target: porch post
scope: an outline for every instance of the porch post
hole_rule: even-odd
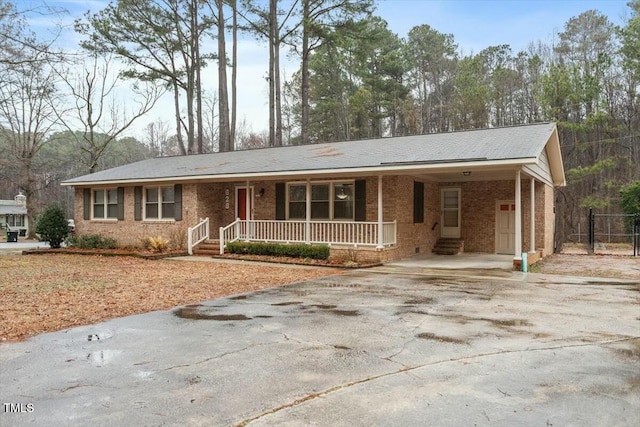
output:
[[[378,242],[377,249],[383,249],[384,245],[383,238],[384,240],[383,219],[383,202],[382,179],[382,175],[378,175],[378,191],[377,200],[378,204],[377,205],[377,220],[378,234],[377,238]]]
[[[515,176],[515,260],[522,260],[522,224],[521,201],[521,183],[520,170],[518,169]]]
[[[250,181],[248,180],[247,179],[246,184],[245,200],[246,208],[246,219],[248,222],[251,218],[251,212],[250,199],[251,201],[250,194]]]
[[[535,229],[535,181],[533,177],[530,180],[530,252],[535,252],[535,234],[536,236]]]
[[[305,231],[305,243],[308,244],[310,243],[310,232],[311,226],[310,228],[311,214],[311,186],[310,181],[311,180],[307,179],[306,184],[306,208]]]
[[[250,189],[250,181],[248,180],[246,181],[245,202],[246,207],[245,210],[245,216],[246,220],[245,225],[245,240],[248,241],[250,240],[250,226],[249,226],[251,218],[251,207],[250,202],[251,204]]]

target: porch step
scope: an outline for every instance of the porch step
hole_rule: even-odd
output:
[[[193,250],[193,254],[197,256],[206,256],[219,255],[220,251],[220,245],[219,240],[205,240],[196,246]]]
[[[452,238],[440,238],[436,243],[432,251],[434,254],[443,255],[456,255],[462,252],[464,247],[464,242],[462,239]]]

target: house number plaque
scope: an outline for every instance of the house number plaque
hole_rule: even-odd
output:
[[[230,205],[230,191],[227,187],[227,189],[225,189],[225,198],[224,205],[225,209],[229,209]]]

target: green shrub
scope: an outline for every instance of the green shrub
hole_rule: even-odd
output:
[[[99,234],[84,234],[80,235],[75,235],[69,238],[69,244],[77,247],[83,249],[113,249],[117,248],[117,243],[115,239],[103,236]]]
[[[36,225],[35,232],[39,235],[41,240],[48,242],[51,248],[60,248],[62,243],[65,239],[69,232],[67,220],[63,211],[62,208],[56,205],[51,205],[46,208],[38,220]]]
[[[226,250],[228,253],[254,255],[279,256],[299,258],[324,259],[329,259],[330,250],[328,246],[313,245],[295,244],[257,243],[235,242],[227,244]]]

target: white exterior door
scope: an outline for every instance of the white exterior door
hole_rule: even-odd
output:
[[[515,253],[515,201],[498,201],[496,204],[496,253],[514,255]]]
[[[460,188],[443,188],[441,191],[441,237],[452,238],[460,238],[461,234],[461,220],[460,197]]]

